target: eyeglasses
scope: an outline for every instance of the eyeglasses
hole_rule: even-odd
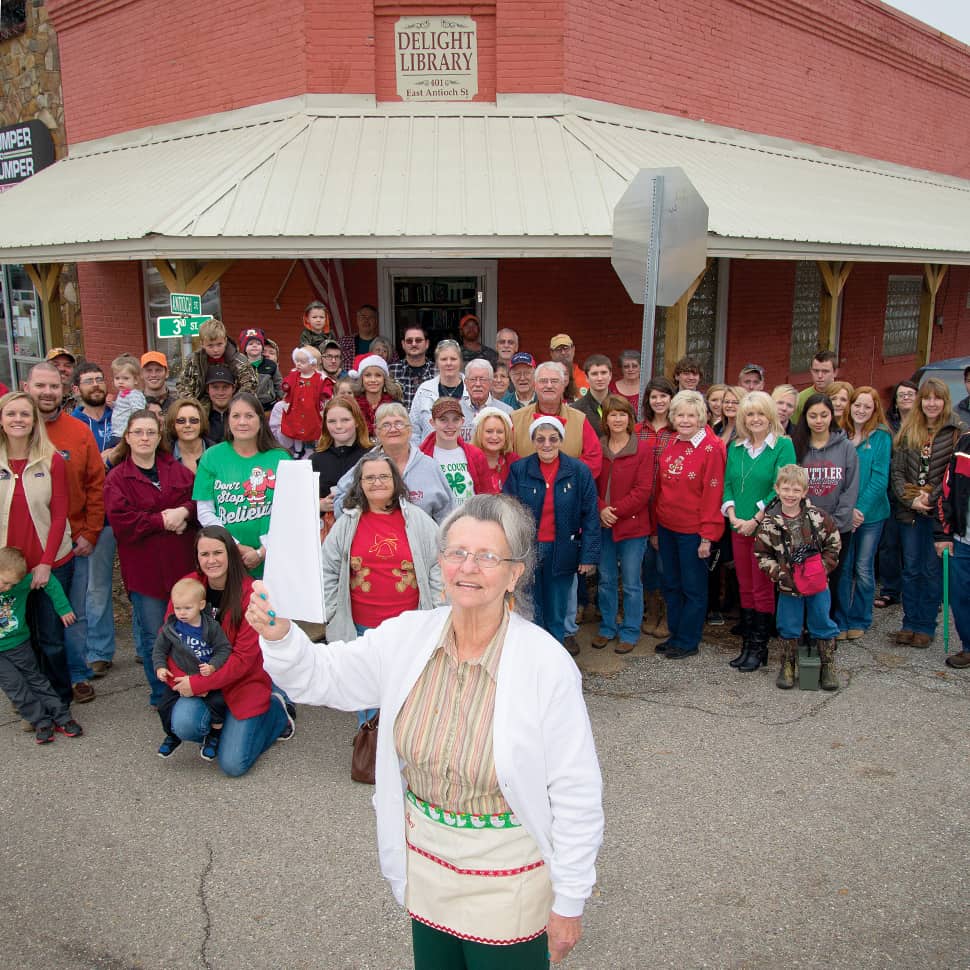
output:
[[[501,562],[522,562],[520,558],[502,557],[492,551],[485,551],[474,553],[460,547],[449,547],[441,551],[441,556],[444,561],[453,565],[462,565],[470,556],[479,568],[489,570],[496,568]]]
[[[127,433],[132,437],[147,438],[157,437],[159,431],[152,429],[129,429]]]
[[[377,426],[377,431],[402,430],[408,426],[407,423],[402,420],[394,421],[383,422]]]
[[[93,377],[91,378],[86,378],[79,381],[79,386],[83,387],[97,385],[105,386],[106,382],[104,377]]]
[[[342,356],[340,352],[336,353],[326,353],[322,355],[323,359],[330,360],[340,360]]]
[[[361,481],[364,485],[387,484],[393,480],[393,476],[387,472],[382,474],[370,475],[362,476]]]
[[[427,342],[427,338],[421,337],[419,338],[405,338],[403,342],[406,344],[421,344]]]
[[[466,384],[484,384],[489,382],[490,378],[483,376],[467,376],[466,374],[465,381]]]
[[[174,423],[177,425],[198,425],[201,423],[200,418],[196,417],[176,417]]]

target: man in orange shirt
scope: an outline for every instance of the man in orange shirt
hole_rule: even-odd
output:
[[[103,494],[104,466],[95,438],[88,426],[62,410],[63,390],[60,374],[53,364],[41,363],[33,366],[23,389],[37,404],[49,438],[67,463],[69,494],[69,520],[74,547],[74,558],[54,571],[68,595],[78,621],[65,631],[47,596],[36,597],[37,638],[45,654],[53,659],[65,645],[74,703],[83,703],[94,699],[95,691],[89,680],[95,675],[86,662],[87,624],[85,605],[88,590],[89,558],[94,551],[105,521]]]
[[[568,405],[577,400],[588,392],[589,386],[585,373],[574,361],[575,353],[575,347],[571,337],[567,334],[562,333],[552,337],[550,343],[550,356],[551,360],[561,363],[567,370],[570,376],[564,395],[565,400]]]

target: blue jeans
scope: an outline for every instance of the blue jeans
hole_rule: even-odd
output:
[[[625,643],[636,643],[640,636],[640,627],[643,616],[643,600],[641,573],[646,538],[629,538],[614,543],[612,529],[602,528],[601,533],[601,557],[599,565],[600,578],[598,602],[602,618],[599,629],[599,635],[612,639],[619,632],[620,640]],[[622,626],[617,627],[618,593],[618,576],[622,576],[624,612]]]
[[[271,697],[269,709],[261,715],[239,720],[230,712],[225,719],[217,756],[219,765],[225,774],[234,777],[244,775],[258,759],[263,752],[275,742],[288,723],[283,706]],[[203,742],[211,725],[211,715],[203,699],[196,697],[180,697],[172,709],[172,732],[184,741]]]
[[[86,661],[88,634],[86,606],[89,566],[88,557],[75,555],[71,562],[72,567],[70,583],[64,586],[77,621],[63,631],[70,675],[72,684],[88,681],[94,676]]]
[[[94,552],[87,559],[87,590],[85,604],[87,631],[86,659],[88,663],[99,661],[112,662],[116,650],[115,640],[114,615],[112,594],[113,572],[116,543],[112,529],[106,524],[99,536]]]
[[[662,589],[662,561],[660,556],[659,549],[655,549],[649,539],[645,545],[642,569],[642,587],[645,591],[654,592]]]
[[[873,602],[875,594],[875,580],[874,565],[884,521],[865,522],[851,535],[843,562],[840,579],[839,604],[835,618],[840,630],[868,630],[872,622]]]
[[[667,645],[684,650],[694,650],[700,643],[707,610],[708,594],[708,560],[699,558],[697,554],[701,535],[677,533],[658,524],[658,534],[662,568],[663,594],[667,610],[668,626],[671,632]]]
[[[878,551],[878,573],[882,595],[899,598],[902,584],[902,567],[899,531],[900,526],[891,510],[889,517],[885,520]]]
[[[578,591],[578,585],[579,577],[577,573],[572,578],[568,601],[563,622],[564,632],[565,635],[575,635],[578,631],[578,625],[576,621],[579,600]]]
[[[970,594],[970,543],[953,542],[953,555],[950,559],[949,568],[950,605],[957,633],[962,643],[962,651],[970,651]]]
[[[370,719],[378,712],[379,708],[361,710],[356,712],[357,724],[359,729],[365,722]],[[371,628],[355,623],[356,632],[358,636],[362,636],[367,630]]]
[[[535,622],[562,644],[565,636],[565,619],[569,607],[570,593],[577,574],[553,575],[553,542],[537,542],[538,560],[534,582],[534,600]]]
[[[152,650],[158,633],[164,621],[167,601],[135,592],[130,593],[133,612],[133,630],[136,652],[142,662],[146,678],[151,690],[150,704],[157,707],[164,695],[164,686],[156,676],[152,660]]]
[[[942,570],[941,559],[936,553],[933,541],[933,523],[929,516],[917,515],[913,524],[899,523],[900,538],[903,557],[903,584],[902,589],[903,619],[902,628],[935,637],[937,616],[942,597]]]
[[[37,658],[41,661],[41,668],[62,700],[69,704],[73,701],[72,682],[65,640],[65,629],[49,596],[40,589],[29,593],[30,622],[32,638],[39,653]],[[52,575],[58,579],[67,594],[70,590],[75,561],[71,560],[52,570]]]
[[[818,593],[807,597],[799,597],[784,593],[779,593],[776,620],[779,635],[782,639],[797,640],[802,636],[803,626],[807,626],[810,636],[819,639],[831,639],[837,636],[839,629],[830,616],[831,598],[828,588]]]

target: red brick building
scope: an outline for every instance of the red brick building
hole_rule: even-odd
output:
[[[807,383],[807,360],[820,342],[838,347],[846,379],[885,388],[913,371],[921,353],[942,359],[970,348],[970,82],[970,50],[875,0],[644,0],[637,4],[581,0],[483,3],[304,0],[156,4],[148,0],[46,0],[58,40],[70,157],[0,198],[0,260],[13,263],[77,262],[86,356],[99,360],[152,345],[176,354],[179,343],[154,337],[152,317],[164,310],[165,288],[218,283],[208,300],[232,331],[259,324],[286,346],[296,341],[303,306],[317,295],[313,267],[343,272],[348,307],[375,303],[386,336],[416,316],[441,333],[468,307],[480,310],[488,343],[499,325],[519,330],[522,346],[542,356],[552,333],[572,333],[579,354],[638,346],[641,318],[610,265],[611,209],[639,167],[680,166],[710,206],[709,267],[692,300],[661,315],[658,363],[686,349],[705,360],[713,378],[731,378],[751,359],[767,366],[769,383]],[[423,91],[434,100],[410,100],[403,64],[416,54],[441,59]],[[445,37],[471,30],[474,44]]]

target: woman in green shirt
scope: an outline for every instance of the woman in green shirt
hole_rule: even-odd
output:
[[[759,570],[754,553],[754,537],[768,507],[775,499],[774,485],[779,467],[796,462],[793,443],[782,431],[774,402],[768,394],[757,390],[747,394],[738,406],[736,438],[728,449],[722,510],[729,520],[736,573],[741,601],[742,651],[730,664],[742,672],[752,672],[767,662],[767,648],[775,610],[774,587],[767,574]]]
[[[198,465],[192,498],[197,501],[197,516],[201,526],[222,525],[234,537],[246,568],[255,579],[262,576],[265,553],[263,538],[268,531],[276,481],[276,471],[280,461],[290,460],[289,454],[278,446],[268,427],[264,411],[255,396],[248,392],[238,392],[229,404],[227,440],[205,451]]]

